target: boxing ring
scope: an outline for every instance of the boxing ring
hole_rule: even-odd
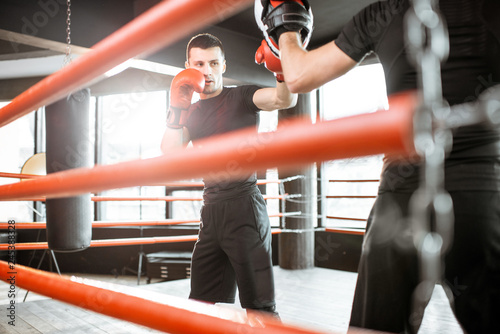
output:
[[[29,179],[22,182],[0,186],[0,197],[4,200],[24,200],[39,196],[48,198],[65,196],[147,183],[160,183],[201,176],[207,173],[227,172],[227,161],[237,161],[239,168],[231,172],[232,177],[258,168],[285,167],[294,167],[317,161],[383,153],[405,154],[411,151],[411,123],[412,107],[416,100],[413,94],[391,97],[391,110],[311,125],[303,121],[294,121],[275,133],[255,135],[245,130],[205,141],[204,150],[213,150],[212,154],[200,157],[198,150],[180,150],[167,157],[163,157],[84,169],[77,169]],[[22,288],[101,313],[171,333],[191,333],[207,332],[206,325],[208,320],[214,333],[244,331],[250,333],[314,333],[309,330],[298,329],[260,319],[265,328],[256,328],[251,324],[219,319],[200,315],[198,326],[192,322],[193,315],[189,311],[150,302],[114,292],[105,292],[111,302],[107,305],[82,303],[85,297],[102,291],[67,278],[15,265],[16,285]],[[93,240],[91,247],[195,241],[197,236],[181,237],[131,238],[125,240]],[[47,249],[47,243],[0,244],[0,250],[7,250],[14,246],[16,250],[37,249]],[[144,168],[156,168],[156,174],[139,177],[131,181],[131,176]],[[7,263],[1,262],[2,280],[8,281],[10,277]],[[94,227],[125,224],[118,222],[93,222]],[[232,144],[242,138],[246,144],[243,149]],[[135,307],[117,308],[115,304],[126,305],[130,303]],[[28,223],[16,223],[16,228],[25,228]],[[171,224],[183,222],[156,222],[150,224]],[[202,164],[204,158],[210,158],[211,164]],[[171,318],[163,316],[165,312],[176,315]],[[330,145],[337,142],[343,143],[342,147]],[[57,291],[72,291],[62,296]],[[140,314],[139,318],[131,317],[129,313]],[[147,310],[147,316],[135,309]],[[374,123],[380,125],[378,129],[372,127]],[[364,134],[361,141],[356,134]],[[42,224],[31,227],[44,228]],[[297,153],[302,158],[297,162]],[[253,159],[249,159],[248,149]],[[106,179],[108,184],[101,184]],[[214,327],[211,320],[216,321]],[[369,146],[365,143],[375,143]],[[150,313],[150,308],[156,309]],[[110,176],[116,177],[111,181]],[[207,307],[206,312],[212,311]],[[291,146],[293,150],[286,149]]]
[[[24,181],[0,186],[0,201],[40,200],[62,198],[112,189],[173,182],[207,176],[229,178],[268,168],[292,169],[315,162],[380,154],[407,156],[414,153],[413,136],[413,112],[419,100],[417,94],[410,92],[389,97],[389,109],[315,124],[299,119],[289,121],[275,132],[255,134],[253,129],[245,129],[203,140],[199,148],[174,150],[169,155],[108,165],[62,171],[43,176],[26,176]],[[222,1],[188,0],[184,1],[164,1],[94,46],[91,51],[21,94],[0,110],[0,126],[4,126],[38,108],[54,102],[100,78],[108,71],[132,57],[151,53],[216,20],[221,20],[252,4],[251,0]],[[169,333],[319,333],[309,330],[286,325],[261,315],[244,317],[236,313],[227,320],[213,315],[213,307],[189,301],[187,307],[163,304],[93,286],[79,280],[0,261],[0,278],[8,283],[14,275],[16,286],[87,309]],[[138,238],[124,240],[93,240],[91,247],[191,241],[197,240],[195,236]],[[24,244],[0,244],[0,250],[47,249],[47,243],[28,243]],[[129,224],[154,225],[180,224],[193,221],[164,220],[145,222],[129,222]],[[93,222],[93,226],[124,226],[127,222]],[[16,228],[44,228],[44,224],[26,226],[34,223],[16,223]],[[0,228],[9,228],[3,223]]]

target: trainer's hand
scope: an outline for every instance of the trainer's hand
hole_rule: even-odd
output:
[[[278,82],[284,82],[284,78],[280,60],[270,49],[268,45],[264,39],[260,46],[257,50],[255,56],[255,60],[257,64],[264,64],[267,69],[275,74],[275,76]]]
[[[170,103],[167,118],[167,127],[178,129],[184,126],[188,116],[187,112],[191,104],[192,96],[195,91],[199,93],[203,92],[205,81],[204,75],[196,69],[188,68],[177,74],[172,81],[170,88]]]
[[[313,17],[311,8],[307,0],[288,0],[283,1],[273,0],[255,0],[254,13],[257,24],[263,33],[265,39],[273,53],[279,57],[279,38],[282,33],[289,31],[294,31],[300,34],[303,47],[306,48],[309,43],[313,28]]]

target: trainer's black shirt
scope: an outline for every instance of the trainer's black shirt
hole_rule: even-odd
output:
[[[438,4],[447,24],[451,47],[448,58],[442,65],[442,79],[443,95],[450,105],[474,101],[485,89],[500,83],[500,23],[499,1],[491,0],[441,0]],[[372,4],[361,11],[346,25],[336,40],[336,45],[354,60],[359,62],[372,51],[376,53],[384,69],[388,95],[398,92],[417,88],[417,73],[413,65],[409,62],[405,45],[405,27],[404,16],[410,5],[409,0],[389,0]],[[483,123],[454,130],[453,137],[453,147],[446,163],[447,172],[445,181],[448,190],[500,190],[497,167],[491,164],[499,160],[498,132]],[[418,183],[418,169],[415,165],[393,166],[386,162],[380,189],[391,191],[413,191]]]
[[[237,87],[224,87],[221,93],[215,97],[198,101],[191,106],[190,113],[186,126],[194,146],[196,146],[198,140],[251,126],[255,127],[257,132],[258,118],[258,108],[253,102],[253,95],[260,87],[253,85],[246,85]],[[247,177],[236,180],[229,180],[227,173],[219,173],[219,174],[204,178],[205,187],[204,192],[205,197],[209,195],[209,199],[226,198],[237,194],[256,184],[257,179],[255,173]]]

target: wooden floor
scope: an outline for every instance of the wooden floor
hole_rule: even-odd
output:
[[[348,272],[318,268],[303,270],[286,270],[275,266],[276,295],[278,310],[283,322],[328,333],[347,333],[348,324],[352,300],[357,274]],[[32,333],[99,334],[155,333],[159,332],[53,300],[30,292],[23,303],[26,291],[16,290],[16,327],[8,324],[7,312],[9,287],[6,283],[0,281],[0,333],[28,334]],[[155,300],[179,297],[186,298],[189,292],[189,279],[137,285],[137,278],[132,276],[119,277],[97,276],[84,276],[105,281],[107,285],[126,293],[135,294],[147,299]],[[420,334],[452,334],[463,333],[456,321],[441,288],[437,286],[426,312]],[[226,307],[239,309],[238,302],[234,305],[222,305]]]

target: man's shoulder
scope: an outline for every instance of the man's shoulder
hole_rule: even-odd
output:
[[[244,95],[249,94],[253,95],[258,89],[262,88],[256,85],[252,85],[248,84],[249,85],[230,86],[224,87],[223,93],[230,94],[239,94]]]
[[[259,89],[262,87],[252,84],[244,84],[246,85],[228,86],[224,86],[224,90],[236,90],[234,91],[240,90],[255,89]]]

